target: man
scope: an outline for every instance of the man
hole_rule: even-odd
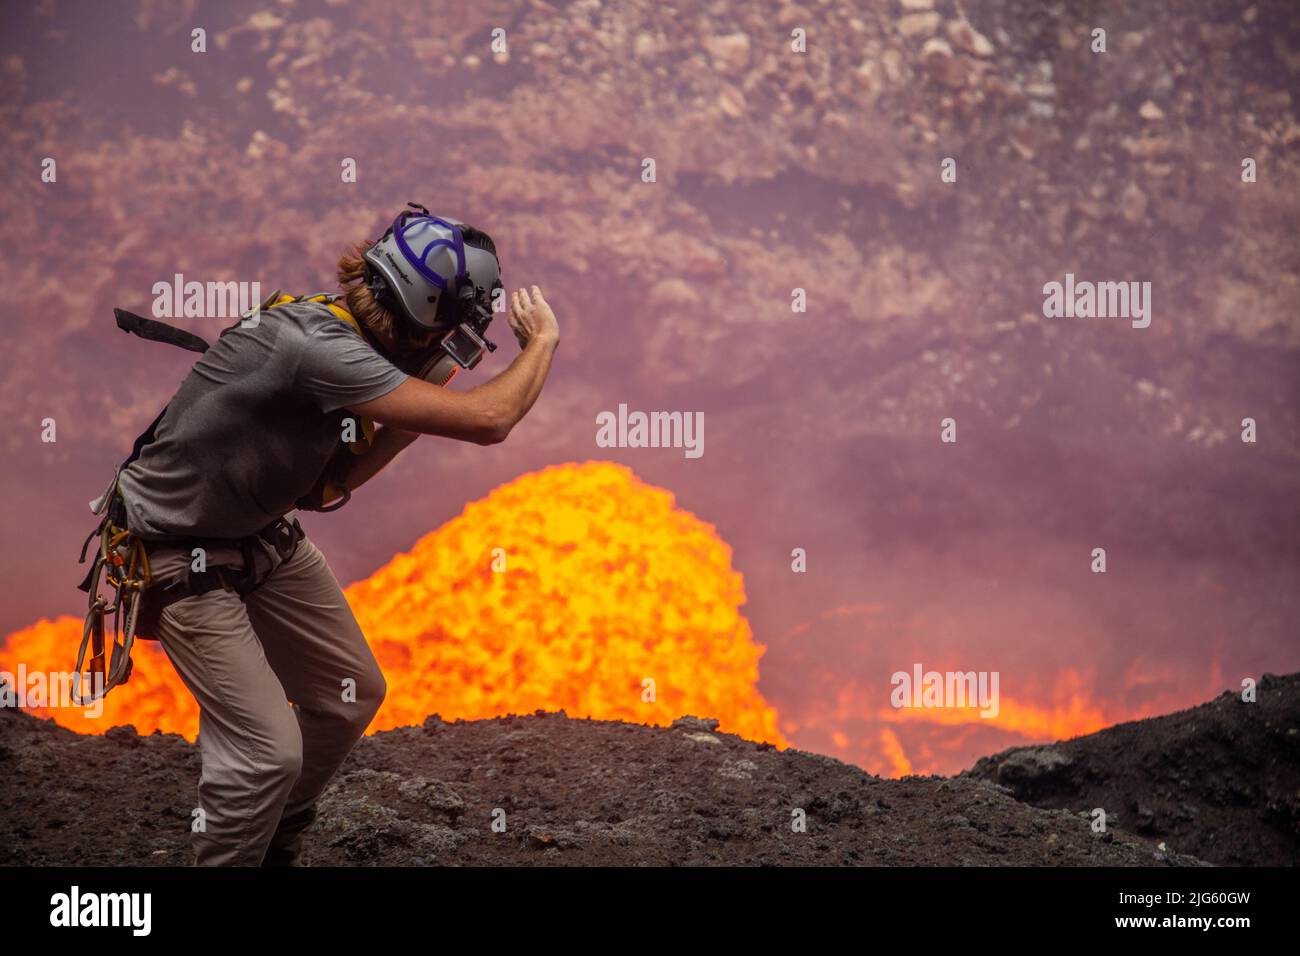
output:
[[[462,393],[440,388],[460,367],[472,367],[490,344],[483,338],[500,284],[495,246],[485,233],[415,206],[419,213],[403,212],[379,242],[360,244],[339,261],[340,297],[286,301],[224,331],[193,368],[117,483],[128,529],[147,544],[151,583],[142,602],[143,633],[157,638],[200,707],[201,774],[193,840],[198,865],[283,865],[296,863],[318,797],[372,719],[386,694],[384,678],[329,566],[292,515],[295,507],[326,508],[346,498],[422,433],[487,445],[502,441],[532,406],[547,376],[560,337],[555,317],[536,285],[511,296],[508,320],[522,350],[500,376]]]

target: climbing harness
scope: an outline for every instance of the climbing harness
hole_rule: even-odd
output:
[[[81,588],[87,592],[89,604],[73,677],[72,698],[77,705],[88,705],[129,679],[132,669],[131,651],[135,638],[142,597],[151,580],[148,554],[143,542],[127,530],[120,497],[114,495],[119,473],[115,472],[110,488],[97,502],[95,513],[104,516],[82,545],[80,563],[84,563],[90,542],[98,537],[96,555]],[[106,640],[106,619],[111,614],[113,622],[111,655]],[[86,658],[88,649],[91,654],[88,673]],[[89,677],[89,687],[82,683]]]

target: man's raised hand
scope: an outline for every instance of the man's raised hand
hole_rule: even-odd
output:
[[[530,294],[528,289],[521,288],[512,295],[510,309],[508,315],[508,322],[518,341],[521,349],[525,349],[532,340],[557,346],[560,338],[558,324],[554,314],[538,286],[532,285]]]

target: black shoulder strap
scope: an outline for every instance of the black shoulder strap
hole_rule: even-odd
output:
[[[145,318],[120,308],[115,308],[114,313],[118,327],[124,331],[147,340],[167,343],[193,352],[204,353],[210,345],[197,335],[155,320]],[[131,453],[119,468],[125,467],[136,460],[145,446],[153,441],[157,427],[166,411],[165,406],[145,431],[135,439]]]
[[[209,348],[209,344],[202,338],[189,332],[152,319],[145,318],[120,308],[115,308],[114,312],[118,328],[147,340],[161,342],[202,354]]]

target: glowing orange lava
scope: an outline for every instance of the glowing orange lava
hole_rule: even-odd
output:
[[[53,719],[56,723],[80,733],[101,734],[113,726],[132,724],[141,735],[158,731],[180,733],[192,741],[197,737],[198,707],[156,642],[140,641],[135,644],[132,675],[128,683],[117,689],[92,710],[70,707],[23,707],[34,715]],[[28,673],[55,674],[69,671],[73,665],[82,634],[83,622],[70,616],[62,616],[53,621],[43,619],[24,629],[10,634],[0,647],[0,670],[16,675],[21,664]]]
[[[563,708],[569,715],[663,725],[684,714],[717,717],[723,730],[785,746],[775,711],[755,689],[762,652],[740,610],[745,601],[742,577],[731,566],[731,551],[712,526],[676,507],[672,493],[643,483],[626,467],[603,461],[551,467],[501,486],[345,593],[388,679],[388,696],[370,731],[418,723],[433,712],[454,720]],[[96,733],[129,722],[142,734],[158,729],[196,737],[198,710],[156,643],[137,643],[135,672],[127,685],[111,693],[99,718],[66,708],[33,711],[80,732]],[[23,661],[28,671],[62,671],[71,666],[82,623],[66,616],[15,632],[4,644],[0,667],[11,672]]]

